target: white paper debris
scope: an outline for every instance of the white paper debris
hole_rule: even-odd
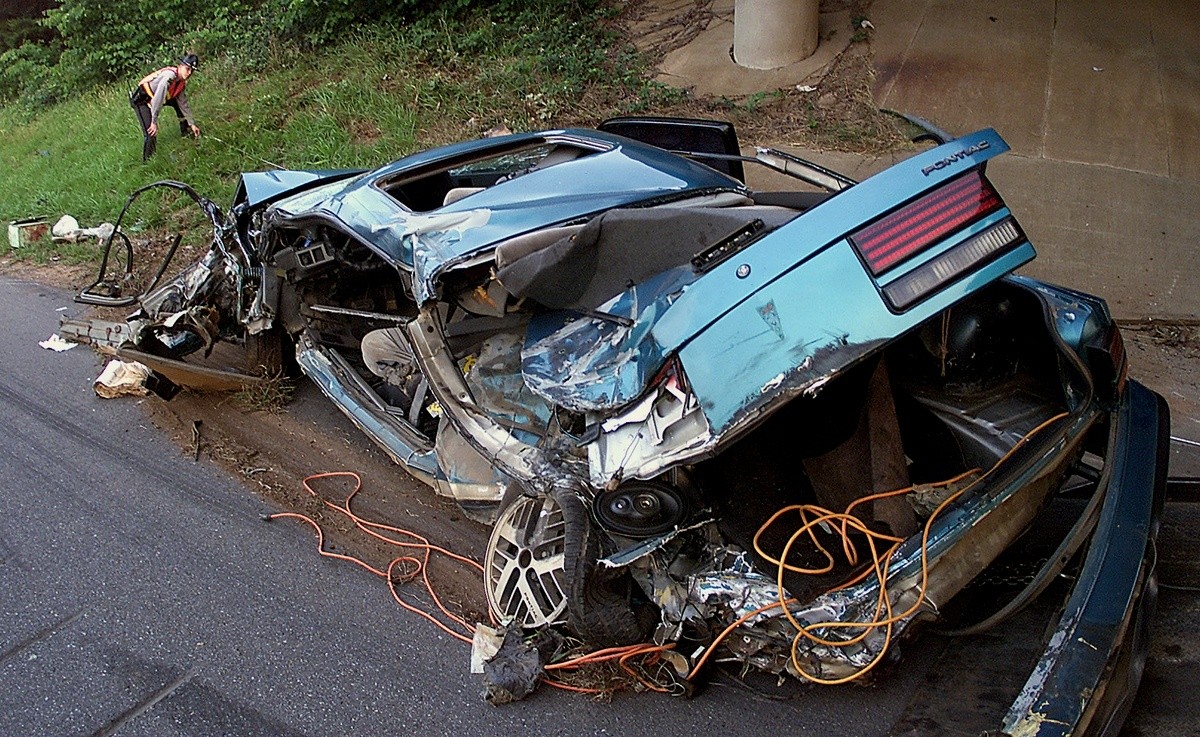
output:
[[[503,640],[503,632],[481,623],[477,623],[473,639],[470,666],[470,673],[475,674],[482,674],[484,670],[484,664],[496,655]]]
[[[796,90],[800,92],[807,93],[816,91],[817,87],[810,85],[796,85]]]
[[[53,334],[46,340],[39,342],[39,346],[45,349],[52,350],[58,352],[63,352],[76,346],[78,344],[66,340],[57,334]]]
[[[115,232],[115,227],[110,223],[103,223],[96,227],[83,229],[75,218],[69,215],[65,215],[56,222],[51,231],[53,240],[60,242],[78,242],[94,236],[102,242],[108,239]]]
[[[94,391],[103,398],[113,398],[124,395],[133,396],[147,396],[149,392],[145,385],[152,372],[150,368],[138,362],[133,361],[129,362],[113,359],[106,366],[102,373],[94,382]]]
[[[58,220],[52,228],[52,236],[60,238],[64,238],[80,229],[80,225],[76,219],[69,215],[65,215]]]

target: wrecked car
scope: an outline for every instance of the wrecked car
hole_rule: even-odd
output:
[[[249,378],[204,361],[218,343],[236,346],[268,369],[290,360],[395,461],[492,529],[485,556],[487,599],[496,617],[510,627],[563,627],[594,646],[673,641],[693,670],[712,658],[823,684],[856,680],[890,657],[893,643],[941,617],[949,602],[1027,531],[1065,489],[1088,501],[1028,584],[979,628],[1017,611],[1068,567],[1076,577],[1040,659],[1001,727],[1008,733],[1095,733],[1119,723],[1137,685],[1154,589],[1153,549],[1164,484],[1168,412],[1163,399],[1128,377],[1121,335],[1103,300],[1012,273],[1035,257],[1034,246],[986,174],[987,163],[1008,147],[990,128],[954,139],[929,128],[937,144],[861,182],[781,151],[761,148],[744,157],[731,125],[708,121],[624,117],[591,129],[523,133],[435,148],[370,171],[244,173],[228,212],[178,182],[156,183],[192,196],[213,223],[212,246],[199,261],[134,296],[106,269],[79,297],[94,304],[137,304],[130,319],[105,333],[123,352],[179,384]],[[743,181],[746,164],[766,166],[794,183],[784,190],[752,189]]]

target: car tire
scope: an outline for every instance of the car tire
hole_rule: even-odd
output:
[[[284,347],[285,339],[283,331],[276,327],[257,334],[247,334],[244,341],[244,371],[249,374],[267,377],[279,376],[285,374]]]
[[[485,583],[490,608],[500,621],[526,627],[565,624],[567,629],[591,645],[603,647],[643,642],[647,629],[632,606],[633,581],[626,571],[604,569],[598,562],[603,554],[604,535],[592,522],[585,502],[571,490],[556,489],[548,495],[528,495],[514,482],[506,491],[486,550],[487,572]],[[527,587],[520,578],[528,575],[545,552],[545,562],[561,567],[557,571],[537,570],[541,578],[552,576],[557,588],[548,585],[537,586],[537,577]]]
[[[568,628],[586,642],[600,648],[644,642],[647,632],[633,605],[634,582],[626,570],[604,568],[599,561],[606,552],[604,544],[607,538],[592,522],[587,506],[573,491],[556,489],[552,494],[563,513],[566,530],[564,564],[566,572]]]
[[[560,624],[566,620],[567,592],[565,565],[566,530],[561,509],[552,497],[524,495],[516,484],[511,484],[501,503],[485,552],[485,589],[490,609],[500,623],[529,628]]]

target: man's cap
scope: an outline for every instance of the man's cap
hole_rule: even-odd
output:
[[[197,55],[193,53],[187,53],[180,58],[179,62],[190,67],[194,70],[198,68],[199,59]]]

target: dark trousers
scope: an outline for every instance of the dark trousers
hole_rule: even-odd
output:
[[[152,116],[149,104],[151,98],[139,86],[131,93],[130,103],[137,116],[139,124],[143,132],[143,161],[147,160],[156,152],[156,136],[151,136],[148,131],[152,121]],[[181,135],[186,136],[190,130],[187,122],[179,108],[177,101],[172,99],[165,102],[165,106],[169,106],[174,109],[179,122]]]

